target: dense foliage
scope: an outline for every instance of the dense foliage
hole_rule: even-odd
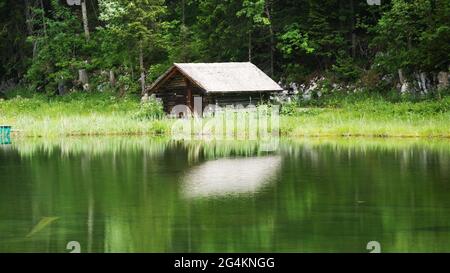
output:
[[[146,86],[174,62],[252,61],[275,79],[287,83],[308,83],[313,79],[325,78],[330,84],[379,91],[388,91],[409,82],[411,87],[418,85],[419,91],[429,91],[437,86],[439,72],[448,73],[450,62],[450,0],[382,0],[380,5],[368,5],[378,1],[337,0],[82,0],[86,5],[87,25],[83,27],[83,12],[79,5],[69,6],[66,0],[0,0],[0,92],[18,84],[29,86],[35,92],[50,94],[63,94],[71,90],[88,90],[96,92],[111,89],[121,94],[144,92]],[[80,75],[83,70],[87,73],[88,87]]]

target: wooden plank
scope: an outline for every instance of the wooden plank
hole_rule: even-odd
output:
[[[192,87],[190,82],[189,79],[185,78],[185,83],[187,88],[186,89],[186,104],[192,112],[193,108],[192,101],[193,100],[192,91]]]
[[[167,74],[164,74],[155,82],[153,86],[150,87],[149,92],[154,92],[155,90],[157,91],[159,87],[163,85],[168,80],[178,71],[176,67],[174,66],[165,73]]]

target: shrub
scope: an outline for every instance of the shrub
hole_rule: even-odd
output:
[[[281,109],[280,111],[282,115],[291,116],[295,115],[297,111],[298,106],[298,102],[297,99],[293,99],[289,101],[284,103],[281,105]]]
[[[335,74],[338,80],[345,82],[355,82],[361,75],[361,70],[354,62],[351,58],[347,57],[338,57],[335,65],[332,66],[332,70]]]
[[[150,97],[147,101],[143,101],[140,106],[140,108],[135,115],[135,118],[140,119],[158,119],[163,117],[164,116],[164,112],[162,103],[155,98],[154,97]]]

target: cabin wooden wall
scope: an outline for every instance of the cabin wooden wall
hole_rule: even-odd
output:
[[[249,104],[257,105],[261,102],[265,102],[269,100],[269,94],[264,92],[234,92],[232,93],[212,93],[208,94],[207,99],[208,104],[218,105],[221,107],[225,107],[228,105],[241,105],[246,108]]]
[[[164,107],[164,112],[170,113],[173,107],[177,105],[189,105],[193,106],[194,102],[194,97],[197,96],[205,97],[203,91],[199,88],[194,85],[185,77],[181,73],[177,72],[173,77],[156,90],[155,95],[163,101]],[[187,99],[188,95],[188,91],[189,87],[191,90],[191,102],[189,103]]]

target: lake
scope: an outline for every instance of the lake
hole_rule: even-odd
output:
[[[52,140],[38,139],[12,139],[11,145],[0,145],[0,252],[69,252],[65,246],[71,241],[78,241],[83,252],[370,252],[366,248],[368,241],[380,242],[382,252],[450,252],[450,140],[384,139],[298,139],[282,140],[275,151],[268,152],[261,148],[261,143],[241,141],[229,142],[172,141],[143,137],[99,137],[95,138],[72,138]]]

